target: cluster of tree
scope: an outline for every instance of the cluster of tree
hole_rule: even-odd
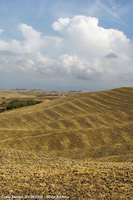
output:
[[[29,106],[41,103],[41,101],[31,100],[21,101],[17,99],[12,101],[5,107],[0,108],[0,112],[7,111],[5,110],[10,110],[22,107]]]

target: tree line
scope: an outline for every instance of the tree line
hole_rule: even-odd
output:
[[[7,110],[10,110],[22,107],[29,106],[41,103],[41,101],[31,100],[21,101],[17,99],[14,100],[8,103],[8,105],[1,108],[0,107],[0,112],[3,112]],[[3,104],[6,102],[1,103]]]

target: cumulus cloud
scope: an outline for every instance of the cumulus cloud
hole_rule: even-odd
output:
[[[130,41],[123,32],[115,29],[106,29],[98,25],[98,19],[93,17],[88,17],[79,15],[81,16],[75,16],[69,19],[65,17],[67,23],[63,23],[62,24],[63,20],[58,20],[52,24],[55,31],[59,31],[63,38],[63,46],[65,50],[65,56],[65,61],[62,65],[67,69],[67,72],[71,73],[79,78],[82,73],[82,77],[87,77],[93,76],[98,74],[99,78],[110,74],[110,79],[112,76],[116,76],[119,72],[124,70],[124,65],[128,66],[127,63],[127,59],[129,51],[131,45]],[[117,63],[110,63],[110,61],[105,61],[104,57],[109,58],[117,58]],[[73,73],[74,70],[77,73]],[[64,58],[64,56],[60,58]],[[75,56],[72,55],[77,55]]]
[[[43,33],[39,32],[32,27],[26,24],[20,24],[18,27],[22,34],[24,39],[21,41],[16,40],[12,40],[8,42],[0,40],[0,63],[3,62],[3,66],[8,67],[9,63],[11,68],[16,70],[16,69],[27,72],[30,77],[30,72],[32,71],[36,77],[40,74],[45,77],[51,76],[52,78],[64,76],[64,78],[69,77],[73,77],[77,79],[92,80],[101,80],[108,79],[112,80],[116,77],[125,77],[130,79],[132,71],[133,62],[132,58],[133,46],[131,42],[124,33],[118,30],[114,29],[106,29],[98,25],[98,18],[79,15],[71,18],[60,18],[55,21],[52,26],[53,30],[56,31],[59,36],[55,36],[43,35]]]
[[[96,76],[96,78],[98,74],[99,76],[99,78],[102,72],[103,72],[103,68],[99,65],[98,64],[96,61],[93,63],[90,62],[85,59],[81,58],[80,58],[76,55],[71,56],[66,54],[65,54],[61,56],[60,55],[59,59],[61,66],[65,69],[68,74],[71,74],[76,77],[80,79],[84,79],[87,80],[92,79],[92,77]]]
[[[19,30],[20,29],[25,40],[23,42],[23,49],[24,51],[33,52],[36,50],[39,50],[41,48],[42,44],[41,33],[35,30],[30,26],[29,26],[26,24],[22,24],[19,26]]]
[[[8,42],[1,40],[0,41],[0,50],[3,51],[8,51],[16,53],[17,52],[21,51],[22,47],[21,46],[21,42],[13,39],[14,40],[12,40]]]
[[[54,22],[52,26],[54,30],[58,31],[62,29],[63,29],[63,27],[68,25],[69,23],[69,18],[59,18],[58,20]]]
[[[29,53],[32,53],[40,51],[49,51],[49,47],[51,46],[56,47],[60,44],[61,40],[61,38],[53,36],[45,36],[40,32],[39,32],[33,28],[33,27],[26,24],[20,24],[19,27],[18,27],[22,34],[24,38],[24,39],[21,43],[21,51]]]
[[[63,36],[66,35],[67,35],[67,37],[72,39],[78,43],[82,47],[84,47],[86,45],[89,50],[89,45],[93,45],[94,49],[96,47],[100,47],[106,49],[112,46],[112,47],[117,46],[118,43],[124,44],[128,44],[129,41],[124,34],[124,33],[115,29],[105,29],[102,27],[98,26],[98,19],[93,17],[80,16],[76,16],[68,20],[68,18],[64,18],[64,22],[66,19],[67,23],[67,25],[66,27],[66,23],[62,23],[63,20],[57,20],[57,21],[53,23],[54,30],[59,31],[61,32]]]

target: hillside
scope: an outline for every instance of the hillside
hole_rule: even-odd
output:
[[[22,151],[5,149],[1,148],[0,151],[0,196],[8,196],[10,197],[15,196],[20,196],[25,199],[54,199],[58,200],[60,196],[64,199],[77,200],[101,200],[108,199],[106,200],[132,199],[132,175],[133,163],[129,162],[95,162],[84,160],[76,160],[65,158],[55,157]],[[13,198],[20,200],[21,198]]]
[[[0,113],[0,198],[21,199],[60,199],[85,200],[90,199],[99,200],[108,199],[106,200],[127,199],[132,199],[133,148],[132,141],[133,137],[132,130],[132,121],[133,92],[133,88],[120,88],[105,91],[93,92],[86,92],[50,101],[45,101],[39,104],[7,111]]]
[[[16,110],[7,111],[0,114],[0,148],[5,148],[26,151],[56,156],[60,156],[70,158],[77,158],[92,159],[120,161],[131,161],[133,152],[132,143],[133,136],[132,131],[132,121],[133,92],[133,88],[128,88],[121,88],[103,91],[93,92],[86,92],[50,101],[46,101],[38,105],[16,109]]]

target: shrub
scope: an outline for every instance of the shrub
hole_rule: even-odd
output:
[[[29,106],[34,105],[42,102],[40,101],[33,100],[21,101],[17,99],[16,99],[12,101],[7,105],[9,106],[5,107],[4,107],[0,109],[0,112],[4,112],[3,111],[15,109],[21,107]]]
[[[2,107],[1,109],[0,107],[0,113],[6,111],[8,109],[6,107]]]
[[[7,107],[7,110],[10,110],[15,108],[19,108],[19,100],[15,99],[16,100],[11,101]]]
[[[37,101],[33,100],[28,100],[27,102],[28,106],[30,105],[34,105],[38,102]]]
[[[6,111],[7,109],[8,108],[4,107],[3,106],[2,111]]]

